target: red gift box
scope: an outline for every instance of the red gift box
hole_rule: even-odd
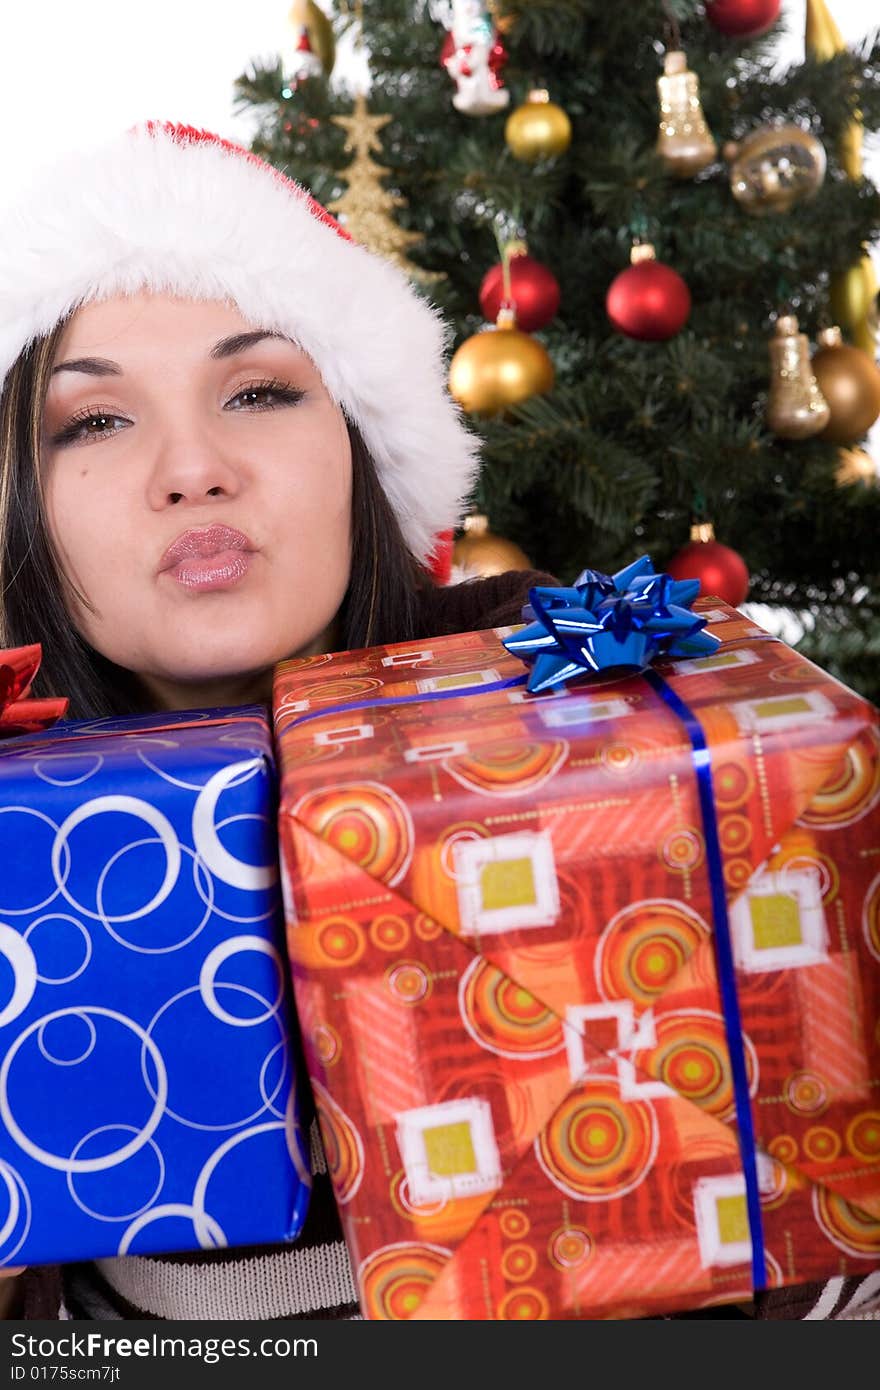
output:
[[[365,1317],[438,1319],[625,1318],[747,1299],[754,1289],[870,1270],[880,1263],[880,744],[875,709],[718,600],[696,605],[723,646],[710,658],[656,662],[658,677],[586,681],[541,698],[502,685],[524,669],[501,645],[506,629],[284,663],[276,676],[275,709],[282,779],[280,822],[293,983],[321,1127]],[[717,953],[723,937],[732,949],[736,997],[723,1000]],[[683,701],[709,749],[702,762],[675,701]],[[715,806],[707,823],[698,790],[710,774]],[[719,852],[713,905],[712,844]]]

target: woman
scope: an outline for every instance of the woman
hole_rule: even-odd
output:
[[[445,391],[445,328],[393,267],[357,246],[301,189],[246,152],[188,128],[152,126],[123,135],[103,153],[67,163],[5,221],[0,279],[0,575],[0,646],[43,643],[40,689],[70,696],[70,718],[270,700],[273,665],[288,657],[517,622],[529,585],[550,577],[522,573],[441,589],[428,573],[434,537],[457,523],[475,476],[477,446]],[[345,1317],[357,1314],[356,1296],[316,1130],[315,1183],[308,1224],[294,1246],[151,1259],[134,1257],[24,1273],[0,1282],[9,1317]]]

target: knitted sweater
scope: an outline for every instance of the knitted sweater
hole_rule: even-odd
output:
[[[357,1296],[317,1127],[313,1121],[310,1132],[313,1185],[308,1217],[299,1238],[294,1243],[153,1256],[126,1256],[66,1265],[29,1268],[20,1279],[19,1303],[10,1316],[28,1319],[347,1319],[359,1317]],[[417,638],[517,623],[530,585],[556,582],[551,576],[531,572],[511,574],[425,591]],[[859,1279],[836,1278],[821,1284],[772,1291],[756,1296],[754,1303],[693,1314],[767,1318],[880,1318],[880,1270]]]

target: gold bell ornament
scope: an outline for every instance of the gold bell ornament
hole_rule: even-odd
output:
[[[572,129],[568,115],[560,106],[551,101],[547,89],[535,89],[529,91],[525,102],[513,111],[508,117],[505,124],[505,140],[515,157],[529,163],[559,156],[568,148],[572,137]]]
[[[825,149],[818,139],[798,125],[790,123],[760,127],[741,142],[729,142],[724,149],[724,156],[730,163],[729,177],[732,194],[748,214],[759,216],[788,211],[792,206],[815,195],[824,181],[827,164]]]
[[[555,378],[553,363],[543,346],[528,334],[517,329],[514,311],[503,307],[499,311],[496,323],[470,337],[458,348],[451,361],[449,375],[449,391],[466,412],[483,415],[494,415],[531,397],[552,390]]]
[[[842,444],[852,443],[866,434],[880,415],[880,373],[872,358],[860,349],[844,342],[840,328],[834,325],[817,333],[818,349],[812,360],[812,369],[830,411],[830,419],[823,433],[826,439]]]
[[[660,106],[660,126],[657,144],[657,151],[669,172],[679,178],[689,178],[711,164],[717,155],[717,144],[708,127],[701,105],[699,79],[696,73],[688,69],[686,54],[679,49],[666,52],[664,63],[664,74],[656,79]]]
[[[474,514],[465,518],[463,524],[464,534],[454,543],[452,561],[463,579],[492,576],[515,570],[526,570],[531,568],[531,561],[519,546],[503,537],[493,534],[489,528],[488,516],[481,514]]]
[[[801,440],[820,433],[830,421],[831,412],[812,371],[807,336],[800,332],[797,318],[793,315],[782,315],[777,320],[774,334],[769,343],[771,374],[765,422],[775,435],[783,439]]]

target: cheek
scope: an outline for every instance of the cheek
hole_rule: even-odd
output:
[[[339,563],[341,547],[347,552],[350,538],[352,499],[352,467],[347,433],[343,425],[334,429],[329,439],[325,438],[288,456],[291,461],[276,477],[276,522],[282,529],[285,537],[302,556],[316,557],[322,568]]]
[[[70,566],[76,562],[77,553],[86,547],[89,538],[86,533],[89,529],[89,514],[75,498],[75,490],[71,487],[67,470],[51,469],[44,484],[44,492],[47,524],[51,540],[66,575],[70,577]]]
[[[126,570],[125,556],[127,552],[125,517],[125,509],[117,491],[104,485],[86,459],[51,469],[45,481],[45,498],[48,529],[66,578],[91,600],[100,601],[101,591],[111,583],[118,585]]]

